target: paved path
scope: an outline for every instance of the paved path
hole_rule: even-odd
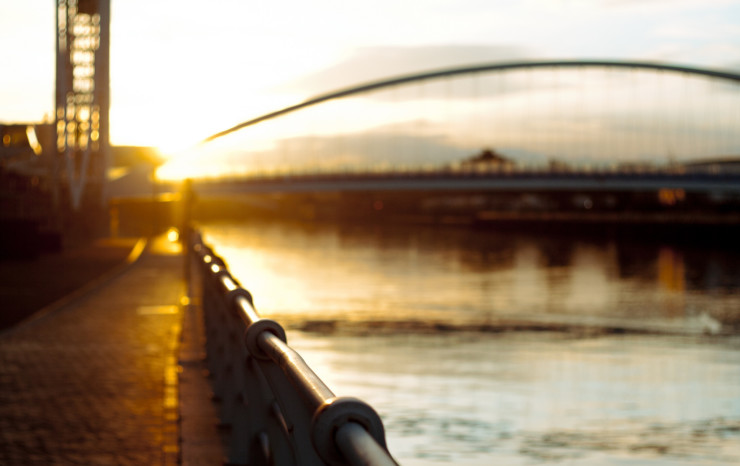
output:
[[[103,285],[66,305],[0,335],[0,464],[16,465],[37,464],[135,465],[174,464],[214,464],[205,455],[194,463],[182,458],[179,426],[180,412],[178,351],[180,342],[183,310],[192,306],[181,306],[185,288],[182,259],[177,245],[158,239],[153,241],[139,260]],[[190,344],[190,355],[198,353]],[[187,364],[197,364],[197,357]],[[182,336],[195,335],[191,330]],[[214,454],[213,444],[207,450]]]

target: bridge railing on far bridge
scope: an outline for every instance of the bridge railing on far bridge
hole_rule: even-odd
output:
[[[198,233],[191,235],[189,258],[192,269],[202,284],[202,300],[206,329],[207,364],[212,378],[214,395],[219,402],[221,423],[228,427],[228,464],[310,465],[396,465],[387,449],[383,425],[379,416],[369,405],[355,398],[336,396],[287,343],[285,331],[276,321],[260,318],[254,307],[252,297],[229,272],[223,260],[204,244]]]

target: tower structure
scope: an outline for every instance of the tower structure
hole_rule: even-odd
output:
[[[106,174],[109,163],[109,88],[110,0],[55,0],[57,21],[56,48],[56,92],[55,96],[56,150],[52,179],[56,180],[54,188],[56,198],[67,194],[72,210],[79,211],[84,201],[104,203]]]

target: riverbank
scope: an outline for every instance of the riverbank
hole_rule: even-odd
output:
[[[4,303],[0,315],[0,330],[10,327],[70,294],[124,262],[136,244],[138,238],[102,238],[86,244],[78,245],[54,254],[45,254],[29,260],[0,260],[0,301]]]

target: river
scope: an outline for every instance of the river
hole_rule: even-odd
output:
[[[605,236],[584,238],[564,235],[485,231],[448,227],[341,225],[261,222],[253,223],[212,223],[201,226],[206,240],[226,260],[232,272],[253,295],[260,315],[281,321],[288,330],[288,341],[336,394],[363,398],[382,415],[391,453],[404,465],[463,464],[737,464],[740,454],[740,251],[710,241],[684,244],[659,239],[629,240]]]

